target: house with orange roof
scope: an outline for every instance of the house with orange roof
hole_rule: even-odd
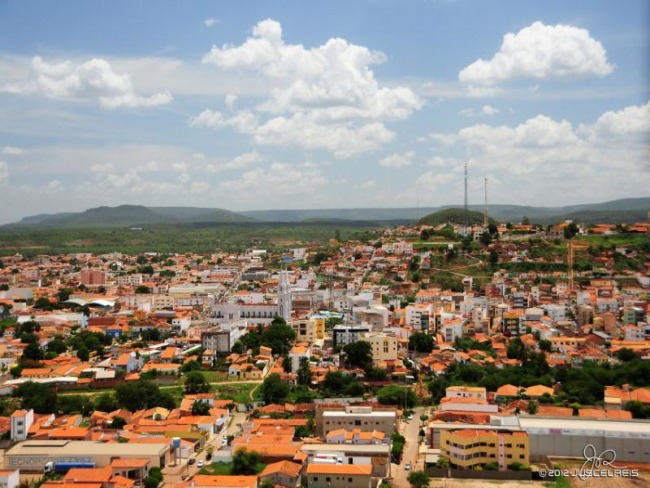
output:
[[[179,349],[176,347],[167,347],[161,352],[159,360],[162,363],[171,363],[173,359],[177,358],[176,357],[179,353]]]
[[[298,488],[300,485],[300,473],[302,469],[302,465],[291,461],[278,461],[280,462],[269,464],[259,475],[260,482],[269,481],[276,486],[291,488]]]
[[[538,398],[547,395],[552,397],[554,396],[554,392],[553,388],[547,387],[543,385],[534,385],[523,390],[524,395],[530,398]]]
[[[646,405],[650,405],[650,388],[640,388],[631,390],[628,384],[621,387],[609,386],[605,388],[604,394],[605,410],[624,410],[628,401],[636,401]]]
[[[145,458],[120,458],[112,460],[110,466],[112,479],[119,476],[132,480],[141,480],[147,475],[150,465],[149,459]]]
[[[198,474],[193,477],[192,482],[188,482],[187,487],[191,486],[195,488],[258,488],[258,476],[239,476],[217,475],[202,475]]]
[[[141,373],[151,372],[155,371],[161,375],[178,375],[180,372],[181,364],[175,363],[153,362],[148,362],[141,368]]]
[[[368,464],[323,464],[313,462],[309,463],[305,472],[309,488],[370,488],[371,484],[371,478],[372,466]]]
[[[20,473],[18,469],[0,469],[0,486],[4,488],[18,488],[20,481]]]
[[[326,444],[354,444],[361,445],[382,444],[387,442],[387,438],[384,432],[375,430],[365,432],[360,429],[347,430],[342,428],[328,432],[325,437]]]
[[[541,416],[552,417],[572,417],[574,412],[572,408],[555,406],[551,405],[539,405],[537,414]]]
[[[101,467],[99,468],[71,468],[64,477],[64,483],[99,483],[101,484],[109,482],[112,476],[112,469],[109,467]]]

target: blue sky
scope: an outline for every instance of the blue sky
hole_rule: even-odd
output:
[[[432,206],[463,203],[463,162],[469,162],[470,203],[483,202],[483,180],[487,177],[491,203],[555,206],[647,195],[650,184],[649,2],[645,1],[363,0],[351,1],[65,1],[0,1],[0,224],[25,216],[122,204],[203,206],[232,209]]]

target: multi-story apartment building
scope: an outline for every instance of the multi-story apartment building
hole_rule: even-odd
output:
[[[360,340],[370,343],[372,349],[373,359],[375,362],[380,361],[393,360],[397,359],[398,347],[398,339],[393,335],[381,332],[371,332],[369,333],[365,333],[360,336]]]
[[[313,317],[309,319],[292,321],[289,325],[291,325],[296,334],[296,341],[300,342],[304,341],[313,343],[315,340],[324,339],[325,335],[325,318],[317,317]]]
[[[451,466],[464,469],[474,469],[484,466],[489,463],[497,463],[500,470],[506,470],[509,464],[516,463],[523,465],[529,465],[529,441],[527,432],[502,432],[487,430],[463,429],[459,430],[443,430],[441,434],[440,455],[448,460]]]
[[[344,410],[331,410],[322,412],[322,426],[317,421],[317,426],[323,427],[319,435],[326,436],[330,431],[343,428],[348,430],[359,429],[364,432],[371,432],[375,430],[384,432],[389,438],[396,431],[397,423],[397,414],[394,409],[386,410],[375,410],[371,407],[359,407],[349,406]]]
[[[367,324],[355,325],[349,325],[339,324],[333,327],[332,334],[333,346],[344,346],[353,342],[360,340],[362,334],[371,332],[371,326]]]

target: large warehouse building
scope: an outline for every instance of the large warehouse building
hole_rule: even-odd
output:
[[[163,467],[169,462],[171,454],[171,447],[166,439],[161,439],[161,443],[106,443],[90,441],[65,441],[31,440],[22,442],[14,446],[5,453],[5,468],[16,469],[23,471],[42,472],[46,463],[94,463],[96,467],[109,467],[114,459],[149,459],[148,467]]]
[[[430,422],[428,436],[430,448],[441,449],[441,432],[445,430],[456,430],[467,429],[509,432],[522,431],[528,433],[529,443],[529,452],[531,460],[539,456],[583,458],[586,446],[592,445],[597,455],[610,448],[615,452],[617,461],[647,463],[650,458],[650,421],[608,420],[596,420],[577,417],[559,418],[554,417],[526,416],[491,416],[490,424],[449,423],[436,421]]]
[[[534,416],[520,416],[519,421],[520,428],[529,434],[530,456],[558,456],[583,458],[585,447],[591,444],[595,449],[595,453],[599,454],[610,449],[616,452],[616,461],[646,463],[650,458],[650,422],[639,421],[583,419],[578,417],[560,418],[546,418]]]

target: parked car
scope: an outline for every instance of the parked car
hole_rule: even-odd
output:
[[[199,468],[203,468],[204,466],[204,462],[203,460],[199,460],[197,463],[197,467]]]
[[[405,470],[408,471],[412,470],[411,469],[411,463],[409,462],[407,462],[405,466]]]
[[[191,465],[195,464],[196,460],[195,458],[189,458],[188,463],[190,465]]]

